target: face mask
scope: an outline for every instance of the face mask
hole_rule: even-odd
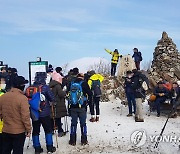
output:
[[[6,88],[6,84],[0,84],[1,89],[5,89]]]
[[[131,78],[132,78],[132,75],[129,75],[126,77]]]

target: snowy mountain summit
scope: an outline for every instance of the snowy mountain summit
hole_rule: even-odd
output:
[[[70,70],[71,69],[76,67],[79,68],[79,69],[81,73],[85,73],[89,70],[93,69],[97,66],[102,65],[109,65],[109,61],[107,59],[99,57],[83,57],[85,58],[81,58],[68,63],[64,65],[65,72]]]

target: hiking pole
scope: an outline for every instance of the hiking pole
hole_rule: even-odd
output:
[[[157,139],[157,141],[154,147],[154,148],[158,148],[158,147],[160,140],[161,137],[164,131],[168,121],[173,110],[174,109],[172,109],[169,114],[167,119],[165,123],[159,136]]]
[[[53,103],[51,107],[52,111],[52,116],[54,125],[54,129],[56,138],[57,149],[58,147],[58,138],[56,126],[55,117],[54,108]]]
[[[69,132],[68,127],[67,116],[65,116],[64,119],[64,121],[65,133]]]
[[[140,94],[144,97],[144,100],[148,102],[149,108],[149,112],[148,116],[150,116],[152,111],[151,107],[149,103],[149,101],[146,97],[146,95],[145,95],[141,92],[139,90]]]
[[[66,121],[65,119],[66,123],[66,132],[69,132],[68,127],[68,125],[67,116],[65,117]]]

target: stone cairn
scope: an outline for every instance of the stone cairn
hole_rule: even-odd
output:
[[[160,81],[160,79],[164,79],[170,82],[172,82],[180,80],[180,54],[177,49],[176,45],[168,35],[166,32],[163,32],[162,37],[158,42],[156,48],[155,46],[155,51],[153,55],[153,59],[151,67],[151,69],[147,71],[148,72],[142,70],[142,73],[146,75],[149,78],[150,82],[150,89],[147,93],[151,94],[158,81]],[[123,84],[125,80],[121,77],[115,78],[109,77],[108,75],[104,77],[106,78],[105,79],[102,84],[102,96],[101,100],[105,102],[118,98],[122,100],[121,104],[125,104],[127,103]]]
[[[164,32],[162,33],[162,37],[158,42],[156,48],[155,46],[155,51],[153,55],[153,59],[151,69],[149,74],[150,76],[151,82],[152,84],[156,84],[161,78],[166,80],[170,82],[174,82],[175,81],[180,80],[180,54],[177,49],[176,45],[168,35],[166,32]]]

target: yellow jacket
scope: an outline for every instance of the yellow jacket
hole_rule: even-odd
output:
[[[110,51],[112,50],[106,49],[105,50],[105,51],[112,55],[111,63],[113,63],[117,64],[120,56],[122,56],[118,53]]]
[[[3,122],[0,118],[0,133],[2,133],[3,123]],[[0,88],[0,96],[1,96],[5,93],[1,92],[1,90]]]
[[[3,123],[3,122],[0,118],[0,133],[2,133]]]
[[[92,85],[92,81],[99,80],[101,83],[104,79],[104,77],[100,74],[96,74],[92,75],[88,81],[88,84],[91,90]]]

